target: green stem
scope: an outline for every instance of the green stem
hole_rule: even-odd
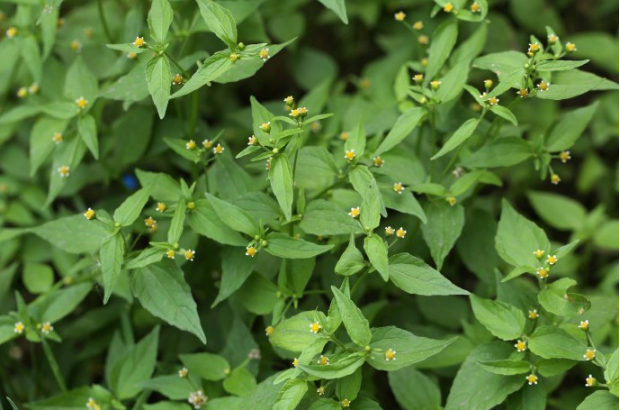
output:
[[[102,0],[98,0],[97,2],[98,8],[98,12],[100,20],[104,30],[105,35],[109,43],[114,43],[111,33],[107,24],[107,22],[104,13]]]
[[[430,118],[432,133],[432,138],[431,156],[432,158],[435,154],[436,148],[436,142],[437,137],[436,133],[435,120],[434,110],[430,110]],[[432,184],[435,168],[435,161],[431,160],[430,175],[430,181]]]
[[[57,362],[51,349],[46,339],[42,337],[41,342],[42,340],[43,349],[55,378],[62,392],[67,392],[67,387],[59,367]]]
[[[180,70],[184,77],[188,78],[192,76],[180,66],[179,63],[166,52],[162,53]]]
[[[369,274],[370,273],[369,270],[366,270],[355,283],[350,293],[353,295],[359,286],[359,285]]]
[[[142,391],[142,392],[138,397],[133,407],[132,406],[132,410],[139,410],[143,408],[143,406],[146,402],[151,392],[149,389]]]

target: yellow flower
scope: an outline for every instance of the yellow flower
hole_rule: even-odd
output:
[[[394,349],[390,348],[385,353],[385,360],[387,361],[391,361],[396,360],[396,352]]]
[[[162,213],[167,209],[167,205],[166,204],[162,202],[158,202],[157,206],[156,207],[156,211]]]
[[[288,96],[282,101],[284,101],[286,105],[290,107],[291,106],[294,104],[294,100],[295,101],[293,96]]]
[[[537,385],[538,381],[538,377],[534,374],[531,374],[527,376],[526,375],[526,379],[528,383],[528,385]]]
[[[585,387],[591,387],[595,385],[596,384],[596,380],[591,374],[586,378],[586,382]]]
[[[436,90],[438,90],[440,88],[441,82],[436,80],[430,82],[431,89]]]
[[[564,163],[568,162],[571,158],[571,156],[570,151],[566,150],[560,153],[560,158],[562,162],[563,163]]]
[[[488,99],[487,102],[490,106],[494,106],[498,105],[498,104],[500,100],[496,97],[492,97]]]
[[[207,149],[211,148],[213,144],[214,143],[207,139],[204,139],[202,143],[203,147]]]
[[[426,58],[422,58],[420,61],[421,65],[423,66],[427,66],[428,64],[428,59]]]
[[[347,214],[350,216],[354,218],[355,218],[359,217],[360,213],[361,212],[359,207],[353,207],[355,208],[351,208],[349,213]]]
[[[454,6],[449,2],[444,6],[443,10],[448,13],[452,12],[454,8]]]
[[[594,359],[596,356],[596,349],[592,349],[588,348],[583,356],[586,360],[590,361]]]
[[[128,52],[126,55],[127,58],[130,59],[135,59],[137,57],[137,53],[135,52]]]
[[[558,174],[552,174],[550,178],[552,184],[557,185],[558,185],[561,180]]]
[[[213,149],[214,154],[218,154],[218,155],[223,153],[225,149],[222,145],[218,143]]]
[[[403,11],[396,12],[394,16],[396,21],[403,21],[405,19],[406,15]]]
[[[541,48],[539,44],[537,43],[531,43],[529,44],[528,53],[534,54],[540,51]]]
[[[81,42],[77,40],[73,40],[70,45],[71,50],[76,52],[80,52],[82,48],[82,44]]]
[[[403,194],[402,193],[405,189],[404,185],[400,182],[396,182],[398,183],[394,183],[393,188],[394,191],[399,194]]]
[[[195,202],[191,201],[187,203],[186,208],[189,210],[194,210],[196,206]]]
[[[140,47],[144,46],[145,42],[143,37],[136,37],[136,38],[133,43],[136,47]]]
[[[46,322],[44,322],[41,326],[41,332],[46,335],[48,334],[54,330],[54,328],[50,322],[48,321]]]
[[[567,42],[565,46],[565,51],[569,53],[577,51],[576,45],[574,43],[568,42]]]
[[[20,98],[25,98],[27,95],[28,97],[28,89],[25,87],[20,87],[17,92],[16,95]]]
[[[349,162],[353,160],[355,157],[355,153],[354,149],[350,149],[345,152],[344,158],[348,160]]]
[[[57,21],[57,28],[63,28],[65,23],[65,19],[63,18],[59,18]]]
[[[344,408],[349,408],[351,403],[351,401],[345,398],[341,402],[341,407]]]
[[[390,226],[386,226],[388,227],[385,227],[385,236],[391,236],[395,234],[395,229]]]
[[[85,213],[84,212],[84,216],[87,220],[91,220],[95,217],[96,213],[93,209],[89,207]]]
[[[544,268],[543,269],[542,267],[537,269],[536,273],[540,279],[544,279],[548,277],[549,276],[549,272]]]
[[[542,258],[545,252],[543,250],[539,249],[533,252],[533,253],[538,259]]]
[[[371,81],[367,78],[365,77],[360,80],[359,85],[361,89],[366,89],[370,88],[371,84]]]
[[[422,74],[417,74],[412,77],[413,81],[418,84],[422,83],[423,79],[424,79],[424,75]]]
[[[470,7],[470,11],[473,13],[480,13],[482,9],[478,2],[473,2],[471,6]]]
[[[175,259],[175,251],[171,249],[166,252],[166,256],[170,259]]]
[[[316,334],[320,331],[321,331],[322,327],[319,323],[320,322],[314,322],[310,324],[309,323],[310,332]]]
[[[25,329],[25,325],[20,321],[19,321],[15,323],[14,328],[14,333],[19,334],[21,335],[24,331]]]
[[[89,398],[86,404],[86,407],[90,410],[99,410],[100,408],[100,407],[97,403],[94,398]]]
[[[492,87],[494,83],[492,79],[488,79],[484,80],[484,85],[487,90],[491,88]]]
[[[197,146],[194,140],[189,140],[186,144],[186,149],[188,150],[192,150],[196,149]]]
[[[258,144],[258,142],[257,138],[253,135],[249,137],[248,138],[248,146],[254,146]]]
[[[183,80],[183,76],[181,74],[177,73],[178,74],[175,74],[172,80],[172,84],[177,85],[178,85],[182,84]]]
[[[6,30],[6,34],[7,38],[11,39],[18,35],[18,29],[14,27],[11,27]]]
[[[539,315],[536,309],[533,309],[528,311],[528,317],[532,320],[536,320],[539,316]]]
[[[473,111],[480,112],[482,109],[481,105],[475,102],[474,102],[470,104],[470,107]]]
[[[339,136],[340,139],[344,141],[348,140],[350,133],[346,131],[342,131]]]
[[[69,177],[70,173],[70,167],[66,165],[61,165],[57,170],[59,173],[61,178],[65,178]]]
[[[270,336],[274,333],[274,329],[275,330],[273,326],[267,326],[269,327],[265,328],[265,332],[266,336]]]
[[[321,355],[317,363],[324,366],[329,365],[329,358],[325,355]]]
[[[156,221],[156,220],[149,216],[144,221],[146,227],[151,228],[155,226],[157,222]]]
[[[384,164],[384,160],[379,156],[373,158],[373,165],[376,167],[382,167]]]
[[[548,42],[551,44],[555,44],[559,39],[559,37],[557,35],[553,34],[549,34],[548,37]]]
[[[323,386],[320,386],[316,391],[319,396],[323,396],[325,394],[325,390]]]
[[[254,257],[257,253],[258,252],[256,248],[253,246],[247,246],[245,255],[247,256]]]
[[[270,122],[266,122],[266,123],[261,124],[259,128],[260,128],[262,132],[269,133],[271,131],[271,127]]]
[[[88,101],[83,97],[79,97],[79,98],[75,100],[75,102],[79,109],[81,110],[85,109],[88,104]]]
[[[28,92],[31,94],[35,94],[39,92],[40,88],[38,84],[39,83],[32,83],[28,88]]]
[[[189,249],[184,252],[184,257],[185,255],[186,260],[193,261],[195,256],[195,250],[194,250]]]
[[[586,331],[589,329],[589,320],[583,320],[585,321],[581,321],[579,325],[578,324],[579,329]]]
[[[293,366],[296,367],[298,366],[299,362],[298,358],[294,358],[293,362],[292,363]]]
[[[233,52],[229,55],[229,59],[233,62],[235,62],[239,60],[240,59],[240,55],[234,52]]]
[[[203,405],[207,403],[208,399],[208,398],[201,389],[197,391],[190,393],[188,400],[188,402],[192,405],[195,410],[199,410]]]
[[[269,52],[269,48],[264,48],[259,51],[259,56],[263,62],[266,62],[270,57]]]
[[[527,88],[523,88],[516,92],[516,93],[520,98],[524,98],[528,96],[529,94],[529,90]]]
[[[300,114],[298,109],[291,109],[290,113],[289,114],[292,118],[296,119],[298,118]]]
[[[556,255],[547,255],[547,261],[549,264],[550,265],[555,265],[553,264],[557,263],[558,259]]]
[[[184,378],[186,378],[188,375],[188,369],[184,367],[178,371],[178,373],[179,377]]]
[[[400,227],[396,232],[396,236],[401,239],[404,239],[406,235],[407,231],[402,228],[404,227]]]
[[[527,348],[526,342],[521,340],[518,340],[516,344],[514,345],[518,352],[524,352]]]
[[[301,118],[305,118],[306,117],[308,113],[308,109],[305,107],[299,107],[298,110],[299,114]]]
[[[94,33],[94,31],[92,27],[87,27],[84,29],[84,33],[85,37],[90,38],[92,38]]]
[[[550,85],[551,84],[545,81],[542,81],[538,83],[537,88],[541,91],[543,92],[549,89]]]
[[[424,25],[422,21],[416,21],[413,25],[412,27],[416,30],[418,30],[418,31],[423,29]]]
[[[446,197],[446,201],[452,206],[456,205],[457,203],[458,202],[456,197],[452,196],[451,196],[447,198]]]
[[[427,45],[429,42],[429,37],[426,35],[420,35],[418,38],[418,40],[419,44],[423,45]],[[425,64],[423,63],[423,65],[427,65]]]

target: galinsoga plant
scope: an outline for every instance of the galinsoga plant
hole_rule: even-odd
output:
[[[2,14],[0,148],[2,199],[0,273],[0,390],[14,409],[302,409],[318,410],[357,409],[476,409],[618,409],[618,324],[617,265],[600,265],[600,248],[617,257],[617,222],[600,207],[589,211],[573,197],[574,174],[568,171],[574,148],[591,123],[617,131],[617,120],[595,117],[615,100],[616,83],[582,70],[589,60],[572,58],[584,47],[546,27],[546,36],[533,35],[510,51],[484,52],[497,34],[490,30],[487,0],[439,0],[410,11],[387,11],[381,3],[323,0],[325,23],[338,18],[348,25],[347,5],[362,20],[369,9],[386,16],[385,56],[369,65],[360,76],[337,81],[332,61],[317,51],[298,49],[299,2],[269,1],[104,1],[76,3],[55,1],[12,1]],[[234,98],[261,68],[275,77],[280,95],[272,102]],[[577,278],[592,280],[593,269],[609,269],[600,289],[582,296]],[[286,49],[296,58],[297,84],[289,84],[279,54]],[[543,221],[536,223],[522,215],[526,199]],[[590,187],[603,175],[587,163]],[[576,98],[576,106],[560,111],[556,101]],[[584,106],[584,93],[609,90]],[[271,34],[282,42],[272,45],[262,19],[269,17]],[[553,192],[567,182],[567,197]],[[566,379],[574,389],[560,389]]]

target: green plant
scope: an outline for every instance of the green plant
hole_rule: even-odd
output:
[[[524,28],[536,32],[519,52],[494,49],[493,18],[486,0],[413,2],[407,14],[374,1],[319,0],[327,9],[304,1],[123,1],[71,2],[14,0],[0,19],[5,36],[0,43],[0,147],[0,227],[0,390],[14,409],[190,409],[295,409],[439,409],[544,408],[618,409],[618,387],[617,158],[596,154],[614,145],[618,130],[617,83],[587,71],[583,47],[604,50],[608,37],[565,42],[561,21],[553,11],[522,18],[543,3],[511,1],[511,12]],[[390,35],[378,36],[386,55],[339,81],[331,58],[304,45],[302,10],[321,14],[319,21],[344,38],[343,65],[358,57],[348,26],[387,27]],[[281,80],[288,70],[278,59],[288,49],[296,86]],[[617,76],[618,67],[594,54],[595,65]],[[259,78],[267,69],[272,79],[264,90]],[[578,155],[581,171],[564,165]],[[578,107],[557,103],[575,100]]]

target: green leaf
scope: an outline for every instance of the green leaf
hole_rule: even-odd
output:
[[[562,278],[550,284],[549,284],[539,292],[538,299],[542,307],[549,312],[561,316],[578,316],[590,309],[590,301],[582,295],[567,292],[578,283],[574,280],[569,278]]]
[[[358,368],[355,372],[350,375],[343,378],[337,380],[335,388],[336,392],[336,395],[341,402],[346,399],[350,401],[353,401],[357,399],[361,387],[362,379],[362,369]]]
[[[389,258],[389,268],[390,280],[399,288],[410,294],[415,294],[428,296],[443,295],[469,295],[469,292],[454,285],[439,272],[428,265],[422,260],[407,253],[400,253]]]
[[[367,346],[371,338],[371,334],[368,321],[360,310],[349,297],[333,286],[331,288],[337,302],[341,317],[348,334],[353,342],[362,347]]]
[[[22,278],[24,285],[29,292],[33,294],[43,293],[51,289],[54,281],[54,272],[48,265],[34,262],[26,262],[24,265],[23,276]]]
[[[81,56],[78,56],[74,61],[67,72],[64,87],[64,96],[72,102],[82,97],[88,101],[87,109],[89,109],[94,103],[99,91],[97,79],[84,62]],[[76,106],[74,105],[74,112],[78,111]]]
[[[124,256],[125,246],[124,238],[120,234],[116,234],[105,240],[102,245],[100,251],[100,260],[102,275],[102,280],[105,292],[104,295],[104,304],[107,303],[112,293],[121,274],[121,270]]]
[[[141,188],[130,196],[126,198],[124,202],[116,209],[113,216],[114,220],[122,226],[130,226],[140,215],[149,198],[150,190],[146,188]]]
[[[502,302],[484,299],[472,294],[470,298],[473,311],[476,318],[483,325],[495,336],[503,340],[513,340],[517,339],[523,335],[526,321],[525,316],[522,311],[511,305]]]
[[[379,156],[395,147],[410,134],[419,123],[426,115],[426,110],[421,107],[416,107],[408,110],[401,114],[388,134],[376,150],[373,156]]]
[[[201,15],[209,28],[212,32],[232,49],[237,46],[237,30],[235,20],[229,11],[221,5],[210,0],[197,0]]]
[[[221,356],[210,353],[196,353],[194,354],[183,354],[179,356],[181,361],[189,371],[189,374],[194,374],[207,381],[218,381],[224,379],[230,371],[230,366],[227,360]]]
[[[548,151],[553,152],[561,151],[571,148],[579,137],[582,135],[598,108],[599,104],[596,102],[588,106],[567,112],[560,117],[550,131],[546,139],[545,145]]]
[[[160,261],[166,253],[166,248],[155,247],[153,248],[149,248],[141,252],[138,256],[134,258],[129,260],[125,260],[125,265],[122,267],[127,270],[130,270],[144,267],[149,265]]]
[[[325,316],[322,312],[316,311],[303,312],[284,320],[277,325],[269,339],[272,345],[292,352],[301,352],[309,346],[313,344],[318,339],[324,339],[326,336],[322,333],[326,330],[322,329],[319,333],[314,333],[310,331],[310,325],[315,322],[325,323]]]
[[[320,245],[300,239],[296,239],[287,235],[279,233],[270,233],[267,237],[267,245],[265,249],[268,253],[282,258],[295,259],[303,259],[313,257],[328,251],[333,248],[333,245]]]
[[[586,397],[586,399],[577,406],[577,410],[618,410],[619,407],[618,402],[618,398],[612,394],[604,390],[600,390],[593,393]]]
[[[616,349],[613,354],[609,357],[605,366],[604,373],[605,379],[610,387],[610,391],[618,397],[618,390],[619,368],[619,362],[618,358],[619,356],[618,349]]]
[[[432,257],[438,269],[441,270],[445,258],[449,253],[453,247],[461,233],[465,222],[464,210],[461,205],[450,206],[445,200],[438,203],[428,203],[424,210],[429,223],[421,226],[423,237],[431,252]]]
[[[349,136],[345,142],[345,146],[344,147],[345,151],[353,150],[357,158],[362,157],[365,152],[366,144],[366,135],[363,122],[361,120],[354,129],[349,134]]]
[[[456,42],[458,31],[457,21],[450,19],[441,24],[434,32],[431,37],[433,40],[431,43],[429,50],[428,64],[426,68],[425,77],[425,84],[428,84],[440,71],[450,54]]]
[[[346,8],[345,0],[319,0],[325,7],[333,11],[340,19],[343,23],[348,24],[348,20]]]
[[[153,57],[147,64],[146,71],[146,78],[149,92],[156,107],[160,119],[164,118],[170,97],[171,79],[172,77],[169,60],[164,56]]]
[[[571,360],[563,359],[540,359],[536,364],[537,372],[545,377],[552,377],[564,373],[569,370],[577,364],[577,362]]]
[[[217,198],[212,195],[207,193],[206,196],[210,204],[224,224],[236,231],[241,232],[253,237],[259,233],[259,228],[255,219],[248,213],[244,210],[230,203]]]
[[[173,244],[177,244],[182,234],[184,227],[184,223],[186,215],[186,203],[184,199],[181,199],[177,204],[177,206],[173,214],[169,230],[168,231],[167,242]]]
[[[439,152],[432,157],[431,160],[434,160],[441,157],[449,152],[453,150],[468,140],[475,131],[479,123],[478,119],[473,118],[464,122],[454,133],[442,147]]]
[[[41,400],[34,402],[27,403],[27,408],[32,410],[73,409],[84,407],[90,398],[94,398],[97,403],[109,403],[112,399],[112,395],[105,389],[98,385],[94,385],[91,387],[83,387],[75,389]],[[18,410],[17,406],[13,404],[12,405],[13,410]]]
[[[173,11],[168,0],[153,0],[147,18],[149,29],[151,36],[154,39],[159,43],[164,43],[173,20]]]
[[[36,37],[33,35],[28,35],[21,39],[20,49],[22,55],[22,59],[27,67],[36,83],[40,83],[42,76],[42,67],[41,54]]]
[[[462,92],[464,84],[466,83],[469,71],[469,67],[471,60],[464,60],[452,67],[441,80],[441,86],[436,92],[437,98],[443,103],[450,101],[457,97]]]
[[[241,252],[238,248],[226,247],[222,252],[222,275],[221,282],[218,294],[215,300],[211,306],[213,308],[222,301],[226,299],[243,285],[253,271],[255,259],[246,257],[240,258],[239,253]]]
[[[444,340],[436,340],[418,336],[399,328],[393,326],[372,328],[372,339],[370,345],[372,350],[366,361],[373,367],[378,370],[391,371],[398,370],[429,358],[435,355],[454,342],[456,338]],[[386,360],[385,353],[388,349],[393,349],[396,353],[395,360]]]
[[[307,206],[300,224],[300,228],[309,234],[333,236],[336,235],[347,235],[351,233],[361,233],[362,229],[358,221],[348,215],[345,211],[335,204],[326,200],[318,199],[310,202]]]
[[[320,378],[328,380],[338,379],[349,375],[353,373],[364,364],[365,360],[364,352],[347,353],[343,352],[329,357],[330,361],[328,365],[315,364],[307,365],[298,364],[298,368],[311,375]]]
[[[420,219],[423,223],[427,223],[427,217],[418,201],[412,193],[406,190],[406,191],[397,194],[393,189],[393,187],[384,188],[381,189],[381,196],[387,208],[396,210],[403,213],[413,215]]]
[[[594,74],[574,69],[573,70],[561,71],[554,73],[553,78],[553,84],[544,92],[537,93],[536,97],[540,99],[555,100],[562,100],[576,97],[592,90],[618,90],[618,84],[614,82],[598,76]]]
[[[508,121],[513,125],[516,126],[518,125],[518,121],[516,117],[512,111],[506,107],[499,105],[493,105],[495,106],[490,106],[489,110],[494,114]]]
[[[292,214],[292,206],[294,197],[292,172],[288,157],[285,153],[272,157],[271,166],[269,172],[269,178],[272,190],[282,210],[287,221],[290,221]]]
[[[306,381],[299,379],[289,379],[279,391],[275,405],[273,406],[273,410],[295,410],[308,390],[308,384]]]
[[[590,60],[574,60],[570,61],[564,60],[543,60],[538,63],[536,67],[537,71],[561,71],[568,70],[580,67],[588,63]]]
[[[183,273],[178,266],[171,261],[166,261],[153,264],[135,270],[131,276],[131,288],[134,295],[145,309],[155,316],[162,319],[171,325],[196,335],[205,344],[206,338],[201,326],[196,304],[193,299],[189,285],[185,282]]]
[[[372,265],[386,282],[389,280],[388,249],[383,239],[378,235],[374,234],[371,236],[367,236],[364,240],[364,249],[369,260]]]
[[[374,179],[372,179],[368,188],[363,196],[363,198],[361,206],[359,219],[365,231],[369,232],[372,231],[379,226],[381,218],[382,202],[381,194]]]
[[[54,323],[59,321],[66,316],[73,312],[89,293],[92,288],[92,283],[82,283],[70,287],[54,291],[40,296],[28,306],[28,314],[39,323],[46,321]]]
[[[506,360],[495,360],[497,361],[480,362],[479,365],[489,372],[496,374],[509,376],[527,373],[531,373],[531,365],[528,361]]]
[[[566,359],[578,361],[585,361],[584,355],[587,349],[586,345],[565,331],[557,327],[551,326],[540,326],[530,336],[528,342],[528,348],[537,355],[545,359]]]
[[[219,217],[214,208],[208,200],[205,199],[195,200],[195,207],[192,211],[188,213],[186,217],[189,227],[195,232],[222,244],[236,246],[244,246],[249,242],[238,233],[232,229]]]
[[[32,228],[31,232],[66,252],[75,254],[88,253],[93,253],[99,250],[103,242],[110,234],[100,222],[95,220],[88,221],[83,215],[75,215],[56,219],[46,223],[38,227]]]
[[[234,64],[232,60],[229,57],[229,53],[223,52],[218,52],[207,58],[202,65],[182,87],[169,98],[177,98],[188,94],[204,86],[209,84],[232,68]]]
[[[469,157],[462,161],[460,165],[470,168],[482,168],[509,167],[515,165],[533,157],[533,152],[531,147],[527,141],[519,137],[506,137],[504,138],[499,138],[482,148]]]
[[[52,118],[45,116],[38,119],[32,128],[30,136],[30,174],[33,175],[36,171],[45,161],[53,151],[55,146],[53,139],[54,134],[58,133],[62,134],[67,126],[68,122],[67,120]]]
[[[78,131],[82,140],[88,148],[92,154],[95,159],[99,159],[99,148],[97,136],[97,126],[94,118],[90,115],[79,116],[77,123],[78,127]]]
[[[233,296],[234,301],[242,305],[248,311],[257,315],[266,315],[272,312],[278,302],[278,287],[269,280],[259,274],[253,273],[238,291]]]
[[[557,229],[573,231],[581,228],[585,222],[587,211],[583,205],[577,201],[571,198],[548,192],[536,191],[528,191],[527,196],[532,206],[541,219],[551,226]]]
[[[229,377],[224,380],[223,385],[225,391],[236,396],[246,396],[252,393],[256,387],[257,383],[255,378],[251,372],[244,367],[238,367],[232,371]]]
[[[388,379],[390,387],[397,401],[403,409],[408,410],[429,409],[437,409],[441,408],[441,392],[437,382],[418,370],[413,366],[409,366],[396,371],[388,372]]]
[[[353,275],[361,270],[365,267],[365,262],[362,254],[355,245],[355,238],[353,234],[351,234],[350,240],[348,245],[338,261],[334,269],[336,273],[345,276],[349,276]]]

